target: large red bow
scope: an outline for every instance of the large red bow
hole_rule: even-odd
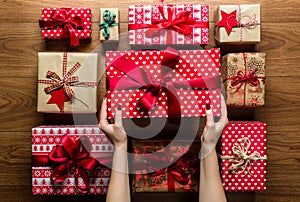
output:
[[[198,22],[194,19],[189,16],[193,13],[190,11],[183,11],[179,12],[174,18],[174,8],[170,6],[167,7],[168,15],[168,17],[166,17],[163,6],[164,0],[159,0],[158,8],[160,13],[162,17],[162,19],[158,20],[156,19],[152,19],[152,24],[129,24],[129,30],[131,30],[149,28],[145,33],[146,37],[153,37],[158,31],[165,30],[172,30],[176,31],[185,35],[189,35],[192,34],[193,27],[194,28],[207,28],[208,26],[208,22]],[[167,42],[170,43],[172,42],[172,35],[168,33],[167,38]]]
[[[111,63],[111,66],[115,68],[126,75],[126,78],[125,76],[121,78],[117,77],[107,79],[108,87],[111,91],[116,90],[124,90],[138,88],[145,89],[146,92],[142,98],[138,101],[139,106],[148,111],[154,107],[158,101],[159,97],[165,92],[167,97],[168,117],[172,118],[176,118],[180,117],[181,111],[180,106],[175,88],[199,89],[208,88],[219,88],[220,82],[219,76],[210,77],[194,79],[190,80],[178,81],[171,81],[172,74],[172,70],[176,69],[176,65],[180,57],[178,51],[172,48],[167,48],[164,54],[164,57],[160,64],[161,66],[161,76],[160,80],[155,80],[142,69],[136,65],[134,61],[130,60],[127,55],[120,57]]]
[[[51,29],[58,26],[63,28],[64,34],[63,32],[63,36],[68,36],[69,34],[70,40],[70,45],[73,46],[79,46],[79,40],[77,35],[76,37],[76,29],[84,29],[82,17],[80,16],[76,16],[72,17],[70,14],[71,9],[69,8],[61,8],[61,9],[53,11],[50,17],[51,21],[47,21],[39,20],[39,26],[44,29]]]
[[[76,186],[80,191],[84,193],[88,191],[90,182],[90,179],[88,175],[87,170],[91,171],[95,169],[98,163],[96,159],[90,156],[91,144],[87,139],[79,139],[74,141],[67,135],[62,136],[62,145],[56,145],[48,155],[49,156],[33,156],[33,160],[34,164],[39,165],[52,165],[53,169],[50,178],[54,182],[62,183],[70,174],[74,173],[75,182]],[[84,185],[80,187],[78,181],[80,176],[83,180]],[[83,146],[82,141],[85,141]]]
[[[228,80],[232,80],[231,82],[231,86],[236,87],[238,89],[242,87],[244,85],[248,84],[252,86],[258,86],[260,84],[260,80],[259,82],[258,78],[264,78],[255,75],[258,70],[258,68],[255,68],[248,73],[249,74],[244,74],[243,71],[238,71],[236,75],[228,79]]]

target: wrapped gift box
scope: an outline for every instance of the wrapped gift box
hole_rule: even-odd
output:
[[[265,123],[257,122],[230,122],[223,131],[221,140],[222,144],[221,149],[222,152],[221,157],[222,161],[221,165],[222,169],[221,173],[222,175],[222,181],[225,191],[262,191],[266,190],[266,158],[267,136],[266,138],[267,127]]]
[[[119,39],[119,9],[117,8],[101,8],[100,11],[100,25],[99,25],[101,30],[100,35],[100,39],[101,41],[110,40],[118,41]]]
[[[38,52],[38,94],[37,111],[47,113],[93,113],[97,112],[97,105],[96,101],[97,97],[97,86],[98,82],[97,75],[97,64],[98,58],[96,53],[80,53],[46,52]]]
[[[211,105],[215,116],[220,116],[220,72],[219,63],[220,49],[202,50],[183,50],[179,51],[169,48],[165,51],[106,51],[106,65],[108,113],[108,118],[113,118],[115,110],[119,104],[122,106],[124,118],[130,118],[167,117],[172,118],[177,117],[194,117],[205,116],[205,110],[206,104]]]
[[[132,165],[136,173],[132,177],[132,191],[135,192],[197,192],[199,187],[199,177],[200,173],[199,168],[200,163],[199,162],[198,156],[200,148],[200,143],[195,143],[191,146],[186,142],[178,142],[167,145],[167,140],[150,140],[144,141],[138,140],[140,141],[132,141],[134,157]]]
[[[98,125],[89,125],[85,126],[41,126],[32,129],[32,193],[35,195],[66,195],[89,194],[106,194],[111,171],[107,166],[110,166],[114,149],[112,144],[103,132],[99,130]],[[76,178],[75,174],[76,170],[80,173]],[[74,156],[70,155],[77,154]]]
[[[260,4],[245,4],[243,5],[220,5],[217,11],[216,19],[215,38],[218,42],[223,43],[235,43],[239,44],[244,43],[256,43],[260,42],[261,38],[260,9]]]
[[[265,101],[265,59],[266,53],[233,53],[227,55],[223,57],[221,62],[222,66],[222,74],[226,91],[227,101],[227,105],[233,107],[252,108],[264,105]]]
[[[162,0],[160,0],[158,5],[141,5],[129,6],[129,43],[135,45],[147,45],[182,44],[201,44],[205,45],[209,43],[208,18],[208,5],[192,4],[186,4],[164,5]],[[174,23],[169,24],[170,21]]]
[[[79,46],[79,39],[91,39],[91,9],[87,8],[42,8],[42,20],[39,21],[40,26],[42,29],[42,37],[48,39],[57,39],[70,38],[70,46]]]

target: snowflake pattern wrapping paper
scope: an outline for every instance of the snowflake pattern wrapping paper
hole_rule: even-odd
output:
[[[222,57],[221,65],[222,63],[222,76],[224,80],[224,84],[226,91],[227,101],[227,105],[231,107],[246,108],[253,108],[261,106],[264,106],[265,102],[265,61],[266,53],[232,53]]]
[[[70,38],[70,46],[80,46],[79,39],[91,39],[91,9],[87,8],[42,8],[42,20],[40,20],[40,26],[42,29],[42,37],[48,39],[59,39]]]
[[[81,126],[40,126],[32,129],[32,193],[35,195],[66,195],[89,194],[106,194],[111,171],[108,167],[101,165],[101,162],[106,165],[111,161],[114,149],[111,142],[102,131],[100,131],[98,125],[83,125]],[[81,142],[85,149],[89,151],[88,155],[80,155],[71,157],[62,152],[65,156],[59,159],[71,158],[71,160],[65,162],[67,167],[66,170],[61,170],[64,164],[53,161],[59,157],[59,152],[55,153],[64,146],[65,151],[68,141],[76,144],[67,146],[72,149],[76,146]],[[85,165],[85,161],[89,161],[94,161],[94,168],[90,170],[89,165]],[[76,179],[75,170],[77,167],[82,167],[78,169],[80,175]],[[63,178],[56,177],[56,173],[61,175],[64,173]],[[85,187],[88,186],[88,189],[83,191],[83,187]],[[88,185],[84,182],[89,182]],[[76,149],[71,151],[77,151]]]
[[[192,4],[186,4],[164,5],[158,4],[160,5],[141,5],[129,6],[129,43],[133,45],[154,45],[177,44],[198,44],[207,45],[209,42],[208,15],[209,10],[208,5]],[[183,31],[176,30],[175,27],[185,28],[187,29],[185,34]],[[149,33],[149,26],[152,29],[156,29],[154,33]],[[182,21],[191,21],[189,22],[184,22],[181,24],[176,25],[175,22],[180,22]],[[156,27],[162,27],[167,24],[167,27],[157,29]],[[190,22],[192,26],[186,28],[186,27]],[[168,24],[171,20],[175,23]],[[180,19],[180,15],[184,18],[188,19]],[[182,15],[182,13],[189,13],[187,14]],[[196,22],[191,22],[193,20]]]
[[[266,191],[266,180],[267,138],[266,134],[267,132],[267,126],[265,123],[253,121],[254,122],[239,122],[230,122],[223,131],[221,139],[221,160],[222,158],[221,166],[222,170],[221,171],[222,181],[225,191]]]
[[[205,116],[205,110],[206,104],[210,104],[216,117],[220,115],[220,90],[219,86],[220,78],[220,72],[219,63],[220,49],[202,50],[179,50],[171,49],[181,56],[169,59],[170,52],[168,48],[166,51],[106,51],[106,66],[108,113],[108,118],[113,118],[116,107],[120,104],[123,109],[123,118],[173,117],[178,117],[178,112],[180,112],[179,117],[194,117]],[[141,100],[148,98],[150,92],[152,97],[156,96],[152,107],[149,111],[140,106]],[[196,85],[200,85],[199,88],[192,88]],[[174,114],[175,104],[176,107],[176,116]],[[171,61],[171,64],[162,65]],[[133,66],[133,68],[129,70],[129,66]],[[142,82],[136,82],[138,78]],[[141,75],[142,79],[137,77]],[[174,104],[170,104],[172,100]]]

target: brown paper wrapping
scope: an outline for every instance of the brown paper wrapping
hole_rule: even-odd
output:
[[[97,112],[97,85],[92,87],[88,86],[84,87],[75,86],[71,86],[71,88],[75,94],[75,98],[71,101],[64,102],[64,111],[60,112],[59,107],[55,104],[47,104],[48,100],[51,98],[51,94],[46,94],[44,89],[51,84],[44,84],[38,83],[37,96],[38,96],[37,103],[37,111],[47,113],[68,113],[66,114],[75,113],[93,113]],[[98,58],[97,53],[67,53],[67,73],[78,61],[82,66],[74,72],[71,76],[78,76],[80,82],[98,82],[97,72],[97,68]],[[55,72],[62,79],[63,61],[64,52],[38,52],[38,80],[51,80],[45,77],[47,72],[49,70]]]
[[[114,41],[118,41],[119,39],[119,25],[117,26],[111,26],[110,29],[110,35],[109,39],[105,39],[105,38],[102,33],[102,30],[100,30],[100,40],[103,41],[111,40]],[[109,10],[111,13],[116,14],[116,18],[115,22],[118,23],[119,23],[119,9],[117,8],[100,8],[100,23],[104,22],[103,15],[103,13],[105,10]]]
[[[266,53],[245,53],[246,57],[246,69],[245,69],[243,53],[233,53],[222,57],[221,65],[222,75],[223,79],[227,79],[224,83],[225,89],[226,89],[227,105],[231,107],[253,108],[263,106],[265,102],[265,79],[264,81],[265,73],[265,59]],[[257,67],[258,71],[255,74],[255,76],[262,77],[264,78],[258,78],[259,82],[259,86],[252,86],[247,83],[243,84],[238,90],[237,86],[232,86],[231,84],[232,80],[228,79],[237,75],[238,71],[242,71],[244,75],[249,73],[249,72]]]
[[[237,9],[237,16],[239,16],[239,7],[240,9],[241,20],[240,23],[244,23],[250,19],[249,17],[255,18],[258,24],[255,26],[247,28],[236,27],[232,28],[232,29],[229,36],[224,27],[215,27],[215,38],[218,42],[222,43],[241,44],[251,44],[260,42],[261,38],[260,11],[260,4],[246,4],[242,5],[220,5],[217,11],[216,16],[216,23],[218,23],[222,18],[221,14],[221,10],[227,13],[230,13]]]

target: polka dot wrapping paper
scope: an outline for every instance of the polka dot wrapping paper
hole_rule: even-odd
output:
[[[267,131],[267,126],[265,123],[253,121],[254,122],[247,122],[237,121],[235,122],[230,122],[223,131],[221,141],[222,144],[221,149],[222,153],[220,154],[221,158],[221,171],[222,181],[225,191],[231,192],[232,191],[266,191],[266,167],[267,153],[266,155],[267,147],[267,139],[266,135]]]
[[[40,126],[32,129],[32,193],[35,195],[66,195],[97,194],[106,194],[111,171],[110,169],[99,163],[94,162],[95,165],[92,170],[84,161],[98,161],[102,162],[105,159],[111,162],[113,151],[114,151],[113,144],[99,128],[98,126],[93,125],[69,126]],[[58,173],[62,167],[65,168],[64,176],[60,180],[53,181]],[[76,181],[75,173],[80,164],[83,168],[79,169],[80,174],[78,178],[78,184]],[[71,157],[66,154],[67,148],[68,146],[69,152],[74,150],[77,155]],[[85,150],[81,147],[76,150],[80,141],[82,145],[88,151],[86,156],[81,152]],[[59,158],[60,156],[59,152],[54,151],[60,151],[61,147],[63,147],[64,158]],[[84,181],[84,177],[89,180],[88,190],[83,190],[87,183]],[[56,159],[61,159],[60,164]],[[68,145],[70,142],[75,144]],[[54,159],[53,161],[48,159]]]
[[[108,118],[113,118],[115,110],[119,104],[122,106],[124,118],[171,117],[169,108],[174,106],[170,104],[170,96],[167,96],[168,91],[165,89],[173,85],[174,87],[172,94],[176,96],[175,100],[181,105],[175,110],[180,112],[180,117],[194,117],[205,116],[205,110],[206,104],[211,105],[215,116],[220,116],[220,88],[215,86],[220,80],[220,49],[212,49],[210,50],[182,50],[178,51],[180,56],[177,60],[177,62],[173,69],[162,65],[167,53],[166,51],[106,51],[106,58],[107,96]],[[153,92],[157,97],[156,101],[151,109],[147,110],[139,105],[140,100],[148,96],[147,92]],[[137,70],[142,73],[145,84],[138,84],[134,87],[131,84],[137,80],[137,74],[132,73]],[[191,88],[191,81],[197,81],[197,79],[204,79],[205,88]],[[126,74],[124,72],[129,63],[135,67]],[[156,95],[153,89],[161,87],[164,86]],[[116,67],[115,63],[120,63],[120,57],[124,64]],[[177,85],[179,81],[185,85]],[[148,90],[143,88],[149,86]],[[214,83],[211,81],[217,81]],[[128,87],[129,83],[131,87]],[[171,72],[165,73],[167,71]]]

